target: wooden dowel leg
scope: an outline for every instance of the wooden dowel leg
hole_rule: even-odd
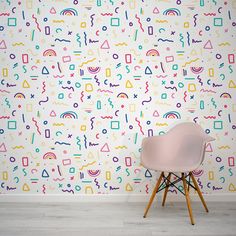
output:
[[[197,190],[197,192],[205,209],[207,213],[208,211],[209,213],[209,211],[206,204],[200,189],[198,185],[196,180],[195,179],[195,178],[192,173],[191,171],[190,173],[190,177],[192,178],[194,185]]]
[[[193,218],[191,205],[190,200],[189,193],[187,187],[186,181],[185,178],[184,173],[182,173],[182,179],[184,187],[185,195],[188,209],[191,222],[192,225],[194,225],[194,220]]]
[[[167,194],[169,186],[165,188],[164,196],[163,197],[162,206],[166,205],[165,204]],[[170,184],[171,174],[170,172],[169,175],[167,179],[167,185],[169,185]]]
[[[157,191],[160,185],[164,172],[161,172],[161,174],[152,193],[151,197],[147,206],[143,217],[146,218],[146,216],[153,201]]]

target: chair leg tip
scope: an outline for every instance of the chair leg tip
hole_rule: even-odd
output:
[[[145,214],[143,217],[144,218],[146,218]]]

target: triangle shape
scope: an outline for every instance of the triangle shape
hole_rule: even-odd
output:
[[[204,44],[204,49],[213,49],[213,48],[212,44],[210,40],[209,39],[205,45]]]
[[[154,118],[155,117],[159,117],[159,114],[157,110],[156,109],[153,113]]]
[[[196,50],[194,48],[191,52],[192,57],[193,56],[196,56],[197,54]]]
[[[7,151],[6,147],[4,143],[3,142],[0,146],[0,152],[7,152]]]
[[[46,170],[45,168],[42,173],[42,177],[47,178],[49,177],[49,175],[47,171]]]
[[[6,44],[4,40],[3,39],[0,43],[0,49],[7,49]]]
[[[42,70],[42,74],[49,74],[49,73],[48,69],[44,66]]]
[[[23,191],[30,191],[30,190],[29,186],[25,183],[22,188]]]
[[[145,177],[149,178],[153,176],[152,175],[151,172],[147,169],[145,172]]]
[[[133,88],[133,87],[132,83],[128,80],[126,82],[126,88]]]
[[[94,156],[92,152],[89,152],[87,156],[88,159],[94,159]]]
[[[156,6],[153,10],[153,11],[154,14],[158,14],[159,12],[159,10]]]
[[[152,74],[152,72],[149,66],[148,65],[145,69],[145,74]]]
[[[213,150],[211,144],[212,143],[208,143],[206,146],[206,147],[205,151],[208,152],[212,152]]]
[[[107,143],[106,142],[100,150],[102,152],[110,152],[110,151],[109,147]]]
[[[53,6],[50,10],[51,15],[52,14],[56,14],[56,11],[54,7]]]
[[[53,109],[50,113],[51,118],[52,117],[56,117],[56,114],[54,110]]]
[[[231,88],[236,88],[236,85],[234,81],[232,80],[230,80],[229,83],[228,87]]]
[[[127,185],[126,183],[126,191],[133,191],[133,190],[132,186],[128,183]]]
[[[89,56],[90,54],[90,56],[94,55],[94,54],[93,50],[89,49],[87,52]]]
[[[105,40],[101,46],[100,48],[103,49],[110,49],[110,48],[109,44],[107,40]]]
[[[236,191],[236,188],[234,184],[232,183],[231,182],[228,188],[228,190],[232,192]]]
[[[22,84],[23,88],[30,88],[30,87],[29,83],[25,80],[23,82],[23,86]]]

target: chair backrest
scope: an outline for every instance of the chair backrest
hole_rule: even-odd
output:
[[[145,166],[155,170],[155,168],[153,167],[167,163],[172,163],[181,168],[185,166],[191,167],[196,166],[201,164],[204,158],[205,146],[206,143],[215,140],[215,139],[205,133],[201,126],[197,124],[190,122],[185,122],[176,125],[172,128],[164,135],[145,138],[143,140],[142,146],[145,150],[141,154],[141,161]]]
[[[203,138],[204,142],[208,142],[216,140],[214,138],[205,133],[203,129],[199,124],[191,122],[184,122],[176,125],[168,131],[169,134],[172,133],[179,136],[188,135],[198,135]]]

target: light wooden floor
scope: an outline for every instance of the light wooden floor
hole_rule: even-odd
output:
[[[152,206],[146,219],[142,218],[145,205],[145,203],[0,203],[0,235],[5,236],[13,235],[36,236],[40,235],[49,236],[68,236],[72,235],[81,236],[105,236],[109,235],[116,236],[133,235],[138,236],[161,235],[219,235],[236,235],[236,203],[208,203],[210,213],[206,214],[200,202],[192,202],[194,216],[196,225],[192,226],[189,221],[188,211],[184,202],[172,203],[167,201],[166,206],[162,207],[156,203]]]

